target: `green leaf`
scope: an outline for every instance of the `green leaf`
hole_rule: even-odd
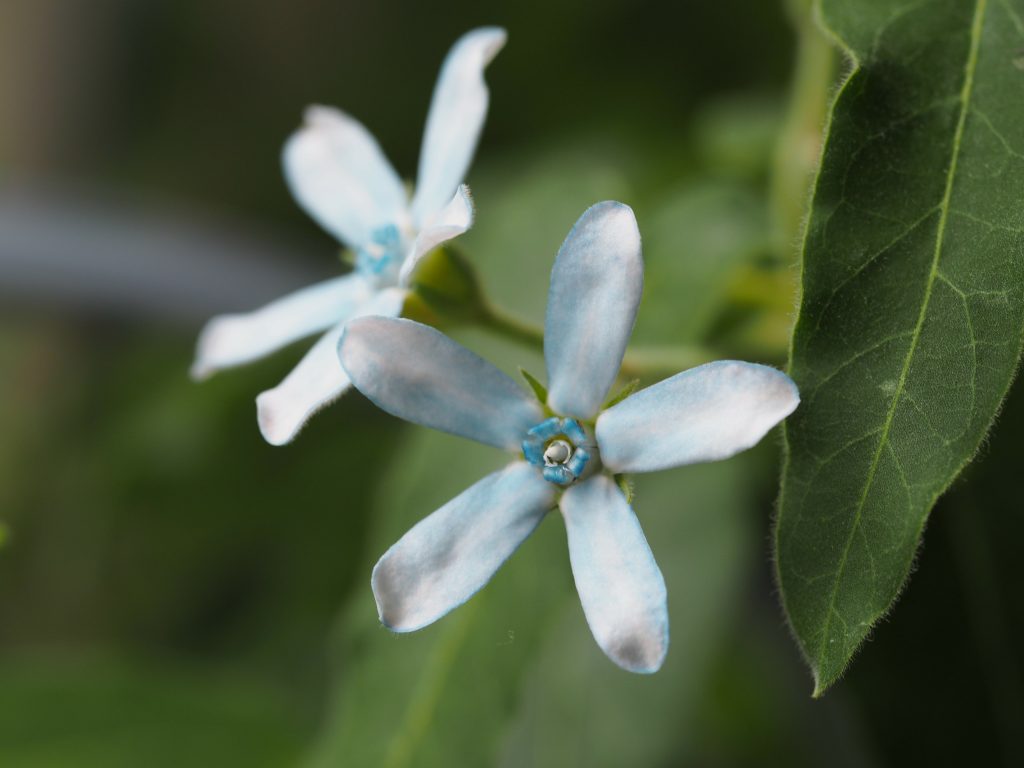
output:
[[[776,535],[778,577],[787,614],[814,676],[816,696],[836,681],[874,624],[889,610],[907,578],[929,510],[977,450],[995,416],[1018,364],[1024,315],[1024,207],[1024,73],[1016,62],[1024,43],[1024,5],[1018,0],[821,0],[821,17],[857,62],[834,104],[804,244],[801,307],[791,350],[791,372],[800,387],[803,403],[785,427],[788,450]]]

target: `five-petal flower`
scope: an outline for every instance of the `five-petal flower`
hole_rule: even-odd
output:
[[[434,329],[409,320],[368,316],[349,323],[339,343],[339,357],[354,385],[382,409],[401,418],[515,452],[522,458],[483,479],[413,527],[379,559],[371,579],[381,621],[393,631],[412,631],[434,622],[477,592],[557,503],[566,524],[571,565],[586,619],[598,644],[613,661],[632,672],[656,672],[669,647],[665,583],[636,517],[613,476],[726,458],[757,443],[770,428],[792,412],[800,400],[795,386],[788,376],[767,366],[733,361],[714,362],[673,376],[602,410],[620,367],[640,302],[643,274],[639,231],[630,207],[607,201],[586,210],[561,247],[552,272],[545,328],[544,351],[550,386],[544,407],[501,371]]]
[[[327,331],[279,385],[257,397],[258,424],[265,439],[276,446],[291,441],[312,414],[341,395],[350,383],[337,361],[336,348],[347,320],[364,315],[399,316],[407,293],[407,285],[418,262],[437,245],[466,231],[472,225],[473,207],[462,181],[470,164],[487,110],[489,97],[482,71],[504,44],[507,34],[500,28],[480,28],[467,33],[455,43],[442,66],[426,123],[415,193],[410,201],[404,186],[371,134],[357,121],[337,110],[317,105],[306,110],[305,125],[290,137],[283,150],[284,171],[295,200],[321,226],[356,253],[354,272],[298,291],[249,314],[215,316],[201,332],[192,374],[201,379],[223,368],[249,363],[309,334]]]

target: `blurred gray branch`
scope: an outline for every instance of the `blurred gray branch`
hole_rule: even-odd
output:
[[[196,324],[213,314],[254,308],[293,289],[330,275],[331,254],[322,254],[323,272],[310,267],[315,258],[279,239],[248,231],[242,232],[225,223],[198,219],[184,214],[123,206],[83,196],[10,189],[0,190],[0,306],[38,308],[124,314],[156,321]]]

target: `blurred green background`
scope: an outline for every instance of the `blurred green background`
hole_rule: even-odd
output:
[[[457,35],[484,22],[506,26],[510,42],[488,70],[492,108],[469,180],[478,208],[477,225],[459,242],[497,301],[531,322],[541,322],[551,261],[570,225],[594,201],[613,198],[634,206],[644,238],[648,281],[634,340],[646,345],[696,345],[781,365],[795,304],[796,237],[806,174],[835,70],[797,3],[727,0],[714,3],[599,0],[540,4],[453,2],[9,0],[0,9],[0,765],[15,768],[119,766],[870,766],[936,764],[1023,765],[1021,515],[1024,390],[1018,385],[980,461],[936,510],[909,590],[839,686],[818,702],[784,621],[771,578],[770,527],[780,455],[777,433],[743,457],[639,479],[635,506],[669,585],[672,641],[668,662],[654,678],[629,676],[604,658],[590,637],[574,592],[561,523],[552,515],[480,595],[440,623],[415,635],[395,637],[379,627],[368,582],[373,561],[410,525],[504,460],[496,451],[399,424],[353,393],[316,418],[293,445],[272,449],[258,437],[253,398],[288,372],[304,346],[197,386],[186,378],[195,336],[209,314],[250,308],[338,269],[337,246],[291,202],[280,173],[278,151],[308,102],[338,105],[367,124],[400,172],[412,177],[436,69]],[[464,329],[458,338],[505,367],[544,371],[539,355]]]

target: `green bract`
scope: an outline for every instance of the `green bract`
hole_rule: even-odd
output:
[[[837,679],[871,628],[891,606],[908,575],[929,509],[977,450],[998,409],[1018,364],[1024,320],[1024,205],[1024,63],[1024,6],[1016,0],[821,0],[821,18],[848,49],[857,66],[836,97],[810,213],[803,254],[802,302],[791,351],[791,371],[805,399],[786,427],[788,458],[784,474],[776,538],[778,578],[789,620],[812,669],[818,695]]]

